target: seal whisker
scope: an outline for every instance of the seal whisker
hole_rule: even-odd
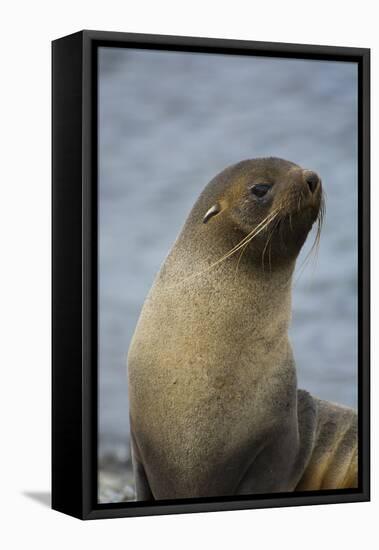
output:
[[[205,269],[191,275],[185,279],[180,282],[184,282],[194,277],[198,276],[207,272],[217,265],[224,261],[234,254],[246,245],[247,246],[251,241],[254,238],[262,231],[266,228],[269,223],[278,215],[278,210],[271,213],[261,222],[245,237],[234,247],[227,253],[218,260],[209,266]]]
[[[272,242],[270,239],[269,254],[269,270],[271,274],[272,271],[272,265],[271,256],[272,246]]]
[[[325,199],[323,194],[321,199],[319,211],[317,217],[317,228],[315,238],[313,243],[310,249],[302,263],[299,269],[298,275],[295,282],[296,284],[301,275],[304,271],[307,265],[310,261],[313,255],[315,261],[317,260],[320,243],[321,237],[321,233],[325,215]]]
[[[217,264],[226,259],[242,248],[243,246],[248,244],[257,235],[266,228],[269,223],[275,218],[278,213],[279,212],[275,211],[269,215],[251,232],[234,247],[227,253],[216,262],[208,267],[211,267]],[[263,222],[265,224],[262,226]]]
[[[235,272],[235,277],[237,276],[239,265],[242,257],[250,241],[244,245],[238,259]]]
[[[272,229],[269,235],[268,236],[265,246],[262,253],[262,269],[264,272],[264,258],[267,247],[275,231],[279,225],[281,220],[279,219],[277,219],[274,224]]]
[[[239,249],[240,246],[245,243],[245,241],[249,240],[251,236],[253,236],[254,232],[262,226],[270,217],[275,215],[280,212],[279,211],[279,207],[272,212],[263,220],[256,226],[254,228],[251,232],[247,235],[236,245],[227,253],[220,259],[223,259],[236,250]]]
[[[235,275],[237,275],[239,264],[243,254],[251,241],[256,235],[262,231],[278,216],[279,212],[280,211],[277,211],[274,216],[272,216],[262,228],[255,234],[251,236],[247,242],[243,244],[241,253],[238,260],[236,268]]]
[[[246,238],[242,240],[248,239],[248,241],[243,244],[241,253],[238,260],[235,274],[237,274],[240,261],[241,261],[242,256],[246,249],[248,245],[251,241],[258,233],[262,231],[279,215],[280,211],[280,207],[279,207],[261,222],[261,224],[265,222],[266,220],[266,224],[260,229],[260,231],[253,235],[251,235],[252,231]],[[272,236],[272,231],[271,234]],[[251,236],[250,238],[248,237]],[[241,248],[240,246],[239,249]]]

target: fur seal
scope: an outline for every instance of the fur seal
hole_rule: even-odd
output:
[[[225,169],[207,185],[197,201],[162,267],[144,304],[128,354],[128,366],[132,451],[138,500],[189,498],[304,490],[351,488],[357,486],[357,415],[353,410],[320,400],[297,388],[296,370],[288,335],[291,313],[291,281],[297,256],[313,224],[322,220],[323,194],[321,181],[317,173],[280,158],[263,158],[243,161]]]

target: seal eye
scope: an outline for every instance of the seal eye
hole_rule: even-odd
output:
[[[261,198],[266,195],[266,194],[269,190],[271,186],[272,185],[266,184],[257,184],[250,188],[253,195],[259,198]]]

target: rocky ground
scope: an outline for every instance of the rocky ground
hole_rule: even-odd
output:
[[[98,493],[99,503],[113,503],[129,501],[135,499],[134,481],[131,461],[130,457],[119,456],[114,453],[107,453],[100,457],[99,462],[98,487]]]

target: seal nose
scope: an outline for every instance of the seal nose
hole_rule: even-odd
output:
[[[318,185],[320,180],[318,174],[312,171],[307,170],[304,174],[305,180],[312,194],[314,193],[317,188]]]

